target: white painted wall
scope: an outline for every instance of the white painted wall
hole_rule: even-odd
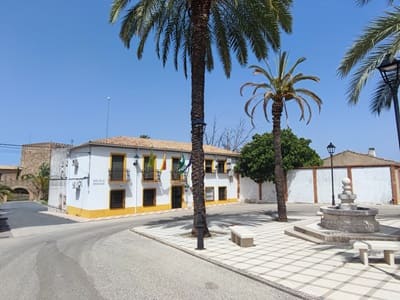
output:
[[[314,203],[313,180],[313,174],[312,170],[290,170],[287,175],[288,202]]]
[[[89,198],[89,178],[90,162],[89,147],[83,147],[75,151],[70,151],[68,158],[68,169],[67,192],[67,205],[75,207],[84,208],[90,207]],[[72,187],[78,183],[80,183],[80,189]],[[72,164],[75,159],[77,161],[77,165]]]
[[[332,192],[331,173],[331,169],[328,168],[324,169],[317,169],[317,187],[318,203],[331,204],[332,200]],[[334,168],[333,172],[334,186],[334,193],[335,203],[340,203],[340,200],[338,198],[338,194],[342,192],[342,187],[341,180],[347,177],[347,168]]]
[[[352,168],[353,190],[357,197],[355,201],[358,204],[372,204],[370,203],[378,204],[389,204],[392,199],[391,182],[390,167],[360,168]]]
[[[67,204],[72,206],[89,210],[108,209],[110,190],[116,190],[120,189],[125,190],[125,207],[141,207],[143,202],[143,189],[152,188],[156,189],[156,197],[157,205],[167,205],[171,203],[171,180],[172,158],[181,158],[181,152],[163,151],[152,150],[153,154],[156,156],[155,169],[160,170],[162,165],[164,154],[166,155],[166,170],[161,170],[159,182],[148,182],[142,180],[143,160],[143,156],[149,156],[150,150],[142,149],[115,148],[109,147],[91,146],[72,150],[69,159],[69,170],[70,178],[67,184]],[[237,198],[237,180],[235,176],[228,176],[228,174],[222,174],[214,173],[205,175],[205,186],[213,186],[215,191],[216,198],[218,198],[218,187],[227,186],[227,199]],[[110,160],[111,154],[122,154],[126,155],[126,167],[130,178],[127,182],[119,183],[109,183],[109,176]],[[192,205],[193,200],[193,196],[190,188],[185,188],[183,198],[187,205]],[[188,168],[187,184],[191,187],[191,168]],[[73,189],[73,182],[81,181],[81,189]],[[72,159],[78,160],[79,164],[78,169],[72,166]],[[189,163],[190,153],[184,153],[186,164]],[[214,157],[211,159],[222,160],[227,158],[222,156]],[[139,156],[138,165],[134,165],[135,159],[135,155]],[[232,162],[232,169],[234,166],[234,162]]]
[[[392,193],[390,167],[351,167],[353,183],[353,192],[357,195],[356,204],[389,204],[392,199]],[[290,170],[287,175],[288,195],[288,202],[295,203],[314,203],[314,192],[312,169],[298,169],[296,170]],[[317,191],[318,203],[331,204],[332,200],[331,169],[328,168],[317,169]],[[259,197],[258,194],[258,184],[253,181],[250,178],[240,177],[240,202],[257,202]],[[342,179],[348,177],[347,168],[334,168],[333,174],[334,182],[334,195],[336,204],[340,203],[338,196],[342,191]],[[276,202],[275,190],[274,184],[270,183],[263,183],[263,194],[262,201],[269,202]]]
[[[68,173],[67,160],[68,148],[56,148],[51,150],[50,170],[49,193],[48,205],[55,208],[60,209],[65,209],[66,199],[66,189]]]
[[[255,182],[251,179],[247,177],[240,177],[240,191],[239,200],[242,202],[258,202],[275,203],[276,201],[275,185],[270,182],[266,182],[262,184],[262,196],[260,201],[259,198],[259,184]]]

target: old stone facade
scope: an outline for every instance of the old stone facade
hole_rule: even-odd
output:
[[[14,196],[17,199],[27,199],[34,200],[36,196],[37,192],[32,184],[29,180],[22,180],[23,175],[30,174],[38,174],[39,169],[42,164],[47,163],[50,165],[52,149],[69,147],[69,145],[50,142],[45,142],[47,143],[22,144],[20,166],[0,166],[0,183],[11,188],[15,191]]]

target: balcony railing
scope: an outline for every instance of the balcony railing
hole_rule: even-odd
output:
[[[128,169],[120,170],[122,169],[112,169],[110,170],[109,171],[109,181],[127,182],[130,181],[130,170]]]
[[[176,170],[172,171],[171,172],[171,180],[174,181],[184,182],[185,181],[185,177],[184,174],[183,174]]]
[[[160,181],[161,177],[161,170],[150,169],[146,170],[142,171],[142,177],[144,181],[153,181],[157,182]]]

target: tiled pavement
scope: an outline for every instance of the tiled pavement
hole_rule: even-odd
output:
[[[395,267],[385,264],[382,258],[382,254],[370,259],[370,266],[365,266],[359,262],[358,253],[348,246],[320,245],[285,235],[283,230],[296,224],[305,224],[314,221],[318,221],[319,217],[302,217],[296,216],[296,219],[289,219],[289,223],[281,223],[272,221],[267,215],[262,222],[250,222],[248,227],[255,235],[255,246],[247,248],[242,248],[231,242],[228,232],[228,226],[236,222],[231,215],[230,219],[218,220],[209,220],[209,229],[214,233],[212,237],[205,239],[205,250],[195,250],[197,240],[189,235],[191,228],[191,221],[184,220],[138,227],[131,230],[155,239],[194,255],[254,278],[291,291],[296,294],[303,294],[326,299],[400,299],[400,253],[397,254]],[[383,225],[394,226],[400,228],[400,218],[387,218],[378,220]],[[251,221],[251,212],[247,217]]]

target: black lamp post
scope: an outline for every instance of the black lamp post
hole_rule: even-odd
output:
[[[387,55],[381,64],[378,69],[382,77],[384,82],[389,86],[393,99],[394,108],[398,139],[399,147],[400,149],[400,118],[398,98],[398,89],[400,81],[400,61],[395,58],[391,59],[389,54]]]
[[[330,155],[331,169],[331,180],[332,198],[332,206],[335,206],[334,190],[334,186],[333,169],[333,155],[335,151],[335,144],[334,146],[332,142],[329,142],[331,143],[327,146],[327,150]]]

